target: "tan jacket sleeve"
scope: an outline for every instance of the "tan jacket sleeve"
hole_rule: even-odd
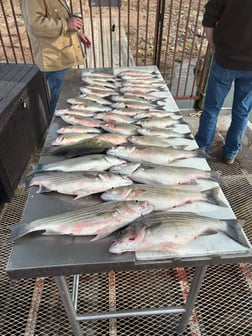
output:
[[[46,0],[22,0],[22,9],[26,24],[29,28],[29,32],[34,36],[39,37],[46,37],[51,38],[59,36],[64,33],[67,29],[67,25],[66,20],[69,15],[67,11],[64,7],[54,6],[53,3],[58,1],[51,0],[51,4],[52,5],[48,6]]]

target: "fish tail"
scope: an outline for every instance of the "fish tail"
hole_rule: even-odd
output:
[[[19,223],[11,226],[11,234],[9,238],[5,241],[0,244],[1,245],[7,245],[7,244],[12,242],[25,235],[30,232],[30,227],[28,223]]]
[[[194,152],[195,156],[196,157],[208,159],[212,157],[210,156],[209,155],[205,153],[204,149],[198,148],[194,149],[191,151]]]
[[[43,165],[39,163],[40,164],[32,164],[32,170],[29,174],[28,176],[41,172],[43,172]]]
[[[30,175],[31,176],[26,176],[23,181],[25,190],[26,190],[30,187],[31,179],[32,181],[32,176]]]
[[[225,184],[223,180],[221,178],[222,172],[220,171],[210,171],[209,176],[210,174],[210,179],[223,185],[224,184]]]
[[[244,246],[248,248],[250,244],[249,243],[246,239],[245,236],[242,231],[242,226],[243,226],[245,221],[243,220],[231,219],[229,220],[222,220],[222,222],[226,224],[226,229],[223,229],[223,232],[235,241]]]
[[[186,133],[182,136],[186,139],[194,139],[192,134],[189,132],[187,133]]]
[[[228,205],[219,198],[219,194],[220,188],[218,187],[207,190],[202,193],[205,194],[208,203],[214,204],[223,207],[228,207]]]

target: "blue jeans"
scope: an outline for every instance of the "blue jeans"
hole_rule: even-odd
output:
[[[65,77],[67,70],[67,69],[59,71],[44,72],[45,78],[47,79],[50,91],[50,112],[52,116],[54,112],[59,98],[62,86],[64,82]]]
[[[216,128],[217,119],[225,98],[230,90],[232,84],[234,81],[234,94],[233,98],[231,123],[228,129],[225,142],[224,150],[224,154],[227,159],[230,159],[236,156],[241,147],[241,140],[247,128],[249,113],[252,108],[252,71],[245,71],[225,69],[217,64],[214,58],[213,59],[206,94],[204,110],[200,118],[199,128],[197,133],[195,139],[199,147],[204,147],[207,154],[214,139]]]

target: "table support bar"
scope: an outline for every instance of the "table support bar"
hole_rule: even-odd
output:
[[[55,279],[59,292],[67,314],[72,327],[73,332],[74,336],[83,336],[83,333],[80,327],[79,321],[96,320],[118,318],[138,316],[143,316],[167,314],[182,314],[181,318],[178,325],[178,335],[184,332],[189,319],[191,314],[205,274],[208,266],[200,266],[196,267],[186,302],[184,306],[175,306],[160,308],[156,308],[137,310],[121,311],[117,311],[98,313],[94,313],[79,315],[77,315],[76,311],[76,307],[78,292],[78,285],[79,275],[75,279],[73,294],[72,299],[71,297],[68,285],[64,276],[56,276]]]
[[[191,314],[200,289],[207,269],[207,266],[197,266],[195,270],[189,292],[185,305],[185,311],[182,316],[179,322],[178,329],[178,334],[180,334],[184,332],[189,319]]]
[[[77,317],[69,291],[69,289],[66,280],[64,276],[56,276],[55,279],[56,284],[60,295],[64,306],[71,325],[74,336],[83,336],[83,333],[77,320]]]
[[[77,320],[80,321],[95,320],[115,318],[131,317],[136,316],[147,316],[151,315],[170,314],[180,314],[185,312],[185,308],[179,306],[177,307],[173,307],[159,308],[136,310],[122,311],[108,312],[92,314],[86,314],[77,316]]]

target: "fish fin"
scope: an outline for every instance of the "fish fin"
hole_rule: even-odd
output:
[[[99,240],[106,237],[111,233],[113,232],[109,232],[105,231],[107,232],[102,232],[97,234],[95,237],[90,240],[90,241],[94,241]]]
[[[248,248],[251,248],[250,244],[248,240],[246,240],[245,236],[242,230],[242,226],[243,226],[245,222],[244,220],[236,219],[233,219],[229,220],[220,220],[225,223],[226,223],[226,229],[222,231],[232,239],[242,245]]]
[[[83,198],[87,196],[89,195],[91,194],[89,192],[88,195],[87,194],[86,192],[82,193],[79,191],[81,190],[79,190],[77,195],[73,198],[73,200],[77,200],[81,198]]]
[[[53,191],[52,190],[42,185],[40,185],[38,190],[37,193],[45,193]]]
[[[216,187],[209,190],[207,190],[202,192],[206,197],[207,202],[223,207],[228,207],[228,205],[219,198],[219,194],[220,188],[218,187]]]
[[[190,182],[191,185],[197,185],[198,183],[197,179],[191,179]],[[185,184],[186,184],[186,183],[185,182]]]

